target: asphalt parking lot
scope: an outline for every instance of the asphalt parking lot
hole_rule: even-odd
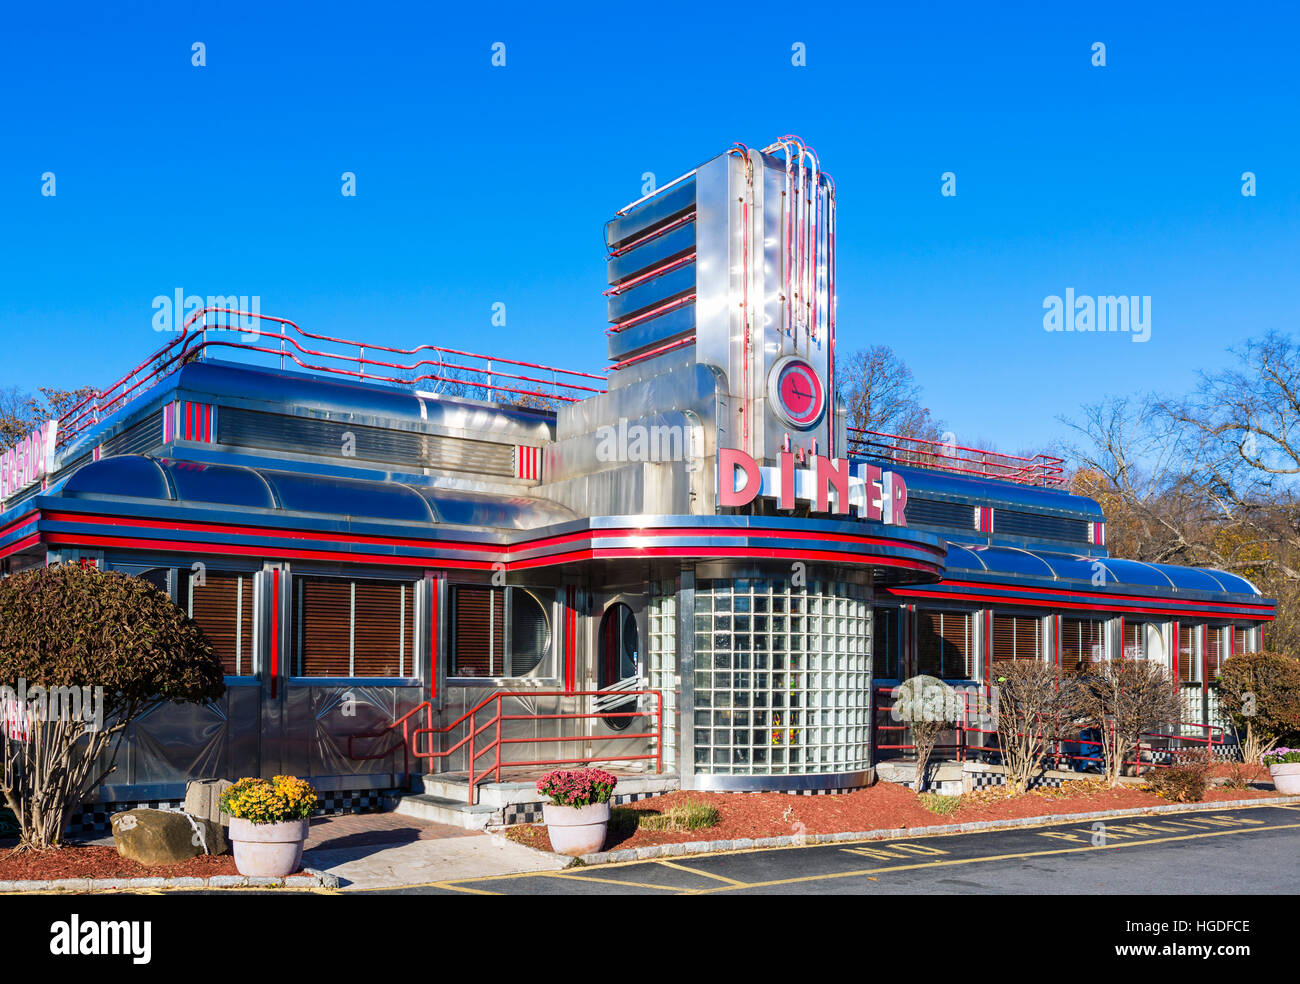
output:
[[[543,895],[860,894],[1203,894],[1207,895],[1292,894],[1300,882],[1300,806],[1212,810],[1173,815],[1078,821],[1023,829],[725,853],[426,884],[389,890],[383,894]]]

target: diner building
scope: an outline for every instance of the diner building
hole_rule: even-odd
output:
[[[226,669],[226,696],[206,706],[159,704],[134,724],[97,799],[104,804],[177,801],[189,778],[297,774],[346,802],[407,794],[452,798],[437,777],[455,778],[473,803],[488,787],[553,763],[595,762],[686,789],[833,792],[868,785],[879,762],[907,755],[906,731],[889,727],[889,689],[920,673],[963,687],[986,688],[1008,660],[1046,660],[1070,669],[1117,658],[1157,661],[1184,698],[1186,733],[1212,737],[1220,724],[1212,681],[1225,657],[1259,647],[1274,606],[1240,575],[1110,557],[1101,507],[1067,490],[1063,462],[1048,456],[1021,457],[849,428],[836,382],[836,186],[808,146],[790,136],[760,150],[739,145],[617,212],[606,222],[606,370],[589,373],[429,344],[407,349],[385,345],[376,325],[330,336],[254,312],[206,304],[134,371],[91,395],[4,460],[0,550],[5,574],[52,563],[77,563],[146,577],[201,625]],[[569,358],[592,332],[576,325],[556,359]]]

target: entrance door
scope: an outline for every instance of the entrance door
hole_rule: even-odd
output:
[[[607,726],[617,731],[626,731],[635,719],[629,715],[637,709],[637,698],[619,696],[622,691],[643,689],[640,633],[632,607],[619,601],[605,610],[599,629],[597,663],[598,689],[604,692],[597,700],[596,710],[609,713],[603,720]]]

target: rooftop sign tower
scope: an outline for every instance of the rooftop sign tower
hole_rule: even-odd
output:
[[[591,460],[592,437],[607,428],[683,430],[690,457],[711,461],[719,449],[738,449],[762,465],[776,466],[781,452],[792,452],[800,465],[845,453],[843,422],[834,401],[836,215],[834,184],[812,149],[791,135],[758,150],[740,144],[621,209],[606,224],[609,393],[560,410],[558,443],[547,455],[546,481],[561,500],[585,501],[601,487],[620,501],[608,503],[611,511],[713,512],[717,504],[712,469],[684,468],[667,459],[639,461],[624,449],[606,461]]]

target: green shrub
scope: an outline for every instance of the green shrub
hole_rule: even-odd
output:
[[[961,797],[934,793],[922,793],[918,798],[923,806],[928,810],[934,813],[945,816],[955,813],[961,807]]]
[[[205,703],[225,692],[221,665],[199,627],[162,592],[141,578],[69,564],[34,569],[0,579],[0,685],[17,691],[25,686],[31,696],[21,708],[27,734],[0,731],[4,768],[0,781],[4,804],[11,809],[21,830],[21,849],[56,847],[61,843],[65,816],[112,771],[116,748],[132,721],[158,701]]]
[[[637,813],[639,830],[674,830],[683,831],[703,829],[717,825],[720,820],[720,813],[716,808],[708,804],[696,801],[685,801],[668,807],[664,812],[646,811],[630,811]]]

